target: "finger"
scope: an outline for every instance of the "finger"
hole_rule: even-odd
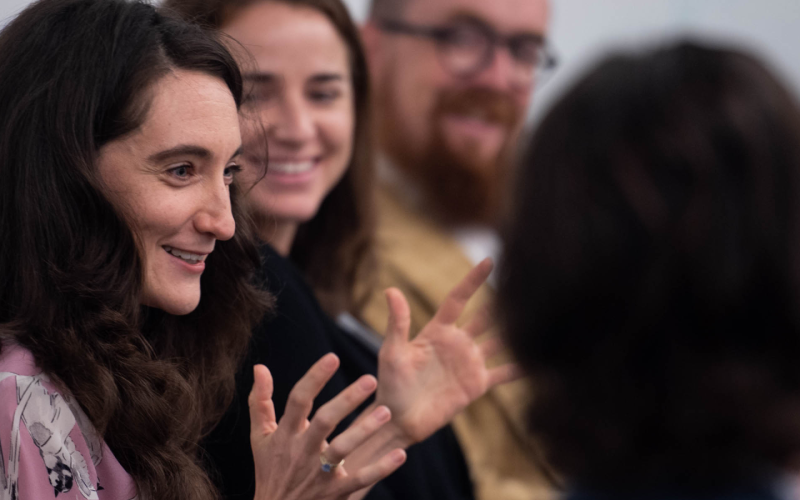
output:
[[[284,415],[281,419],[280,425],[293,434],[301,432],[305,429],[305,423],[313,406],[313,401],[335,372],[339,365],[338,357],[331,353],[324,356],[311,367],[308,371],[294,386],[288,398]]]
[[[328,461],[332,463],[337,463],[347,456],[354,450],[372,436],[377,430],[391,419],[391,413],[387,406],[380,406],[372,411],[367,418],[361,419],[358,423],[353,425],[334,439],[323,453]]]
[[[312,453],[318,453],[322,443],[341,421],[351,413],[375,391],[377,384],[375,377],[368,375],[364,375],[324,405],[318,409],[312,420],[307,432],[307,452]],[[331,462],[336,463],[335,457],[331,457]]]
[[[471,338],[476,338],[485,333],[491,323],[491,311],[489,305],[483,305],[468,322],[464,327],[464,329]]]
[[[353,471],[350,476],[346,479],[342,489],[344,492],[351,493],[370,486],[387,477],[399,468],[406,460],[406,454],[404,450],[400,449],[395,449],[382,457],[378,462],[364,467],[357,471]]]
[[[524,374],[517,364],[509,363],[490,369],[488,372],[488,387],[492,387],[501,384],[510,382],[522,378]]]
[[[488,339],[479,344],[478,346],[484,359],[489,359],[501,353],[504,348],[504,344],[500,338],[495,336]]]
[[[248,399],[251,425],[251,437],[261,437],[269,435],[273,433],[277,427],[274,405],[272,400],[273,388],[273,382],[271,374],[265,365],[256,365],[253,367],[254,375],[254,383]]]
[[[434,317],[436,321],[446,324],[451,324],[456,322],[461,314],[465,305],[478,289],[486,280],[491,272],[493,265],[491,259],[486,258],[469,272],[461,282],[452,289]]]
[[[408,303],[403,294],[398,288],[390,288],[385,291],[385,294],[389,310],[389,314],[388,325],[385,340],[387,344],[408,342],[410,323],[410,311]]]

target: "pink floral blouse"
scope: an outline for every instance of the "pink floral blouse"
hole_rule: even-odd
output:
[[[46,375],[37,368],[30,352],[16,345],[3,345],[0,354],[0,500],[84,500],[132,500],[136,498],[135,484],[94,429],[88,418],[70,395],[59,391]]]

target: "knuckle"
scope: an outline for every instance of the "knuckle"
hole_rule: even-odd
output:
[[[329,411],[323,411],[322,409],[318,411],[313,420],[315,424],[324,429],[330,429],[334,428],[338,421],[331,415]]]
[[[296,389],[291,391],[287,401],[287,405],[298,407],[303,407],[307,406],[309,402],[309,398],[305,395],[304,391],[298,390]]]
[[[353,482],[357,485],[358,489],[364,488],[371,485],[372,483],[371,479],[371,475],[368,469],[365,468],[360,470],[355,474],[353,478]]]
[[[335,441],[329,445],[329,446],[326,450],[326,454],[329,458],[330,461],[334,462],[338,462],[342,456],[346,456],[345,450],[341,450],[342,447],[340,442]]]
[[[363,390],[361,387],[352,387],[343,393],[343,398],[345,403],[350,406],[357,404],[362,398]],[[355,383],[361,384],[361,380],[360,380]]]

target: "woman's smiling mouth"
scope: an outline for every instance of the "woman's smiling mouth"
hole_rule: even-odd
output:
[[[193,253],[178,249],[164,245],[163,249],[173,256],[178,258],[191,265],[203,264],[208,255],[207,253],[200,254],[198,253]]]
[[[268,173],[290,175],[299,174],[307,172],[314,168],[317,162],[316,160],[307,160],[303,161],[270,161],[268,165]]]

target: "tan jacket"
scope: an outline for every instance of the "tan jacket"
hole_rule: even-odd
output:
[[[406,295],[411,311],[411,335],[415,335],[431,318],[450,290],[473,266],[455,241],[431,222],[406,208],[386,188],[378,192],[379,222],[376,245],[379,275],[359,316],[377,332],[385,332],[389,312],[382,290],[394,285]],[[475,489],[476,500],[549,500],[555,497],[556,476],[543,460],[541,451],[525,430],[524,411],[530,392],[529,381],[525,380],[494,388],[471,405],[453,421],[453,426],[464,453]],[[468,304],[462,319],[468,319],[479,306],[490,300],[492,290],[485,284]]]

